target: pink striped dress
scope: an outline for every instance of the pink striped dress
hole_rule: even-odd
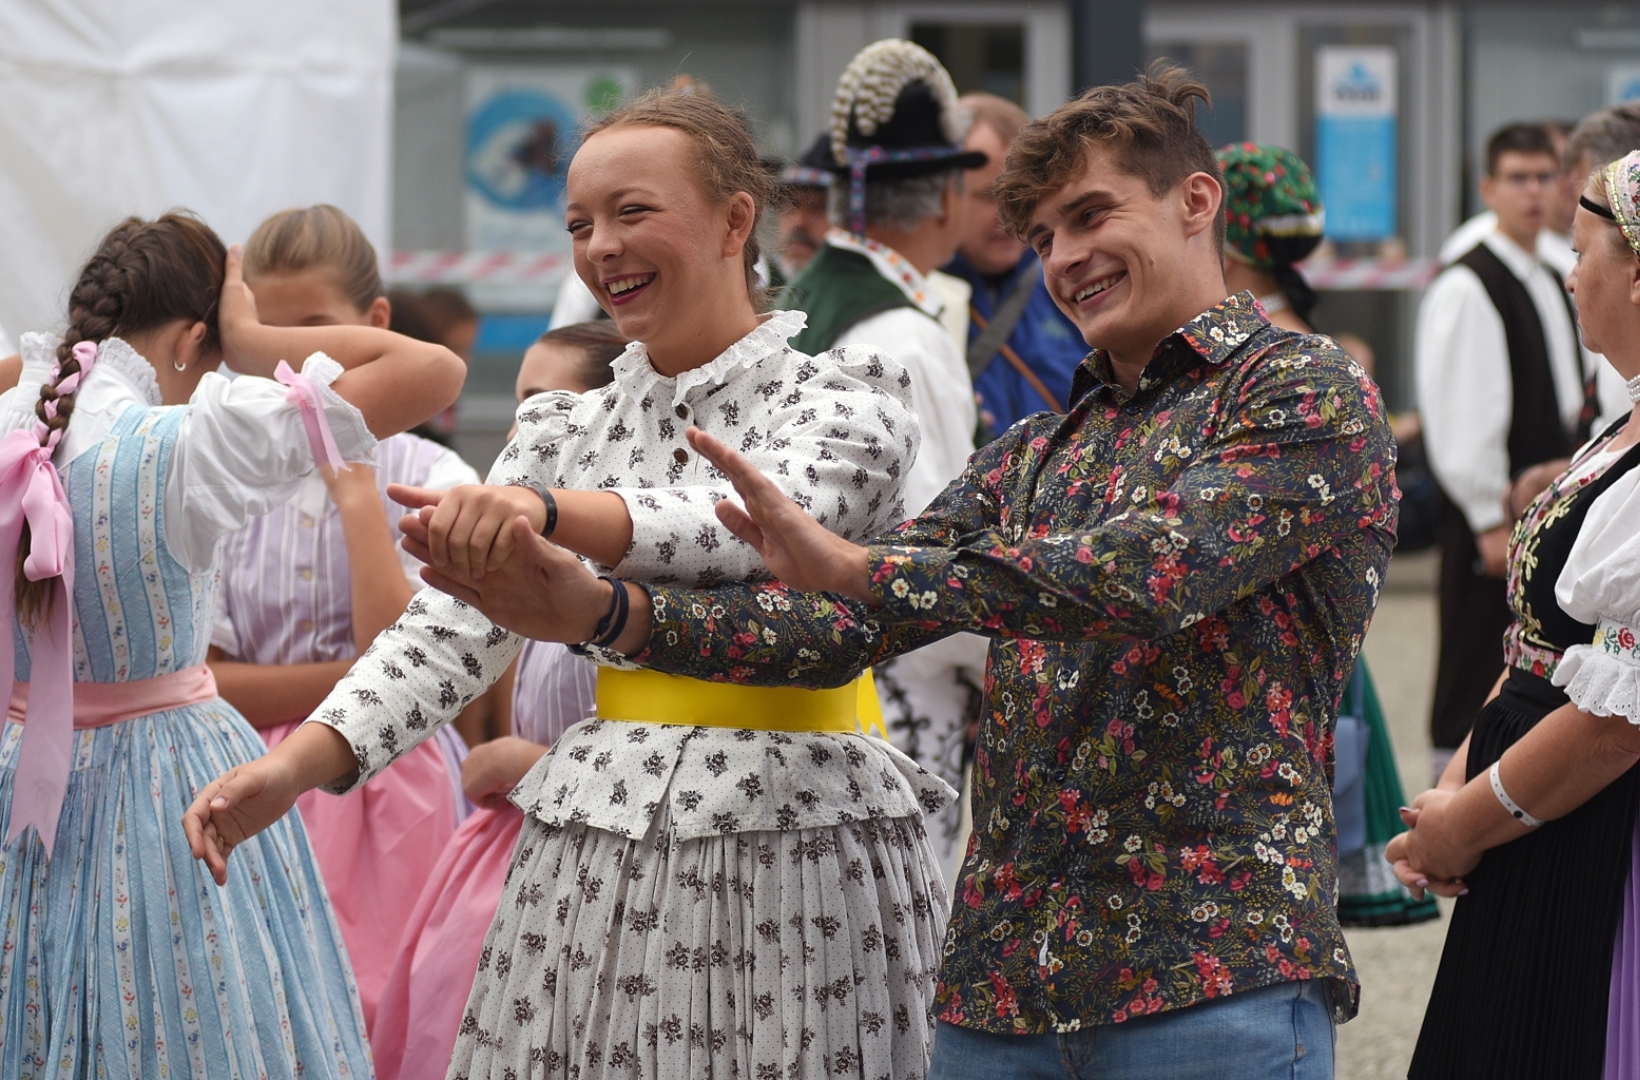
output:
[[[399,933],[444,847],[470,808],[460,789],[460,766],[467,750],[460,736],[447,726],[377,778],[344,797],[309,791],[296,804],[318,861],[355,974],[367,1027],[374,1026],[377,1002],[395,957]],[[341,519],[320,477],[310,476],[292,500],[228,537],[221,557],[222,581],[212,642],[231,659],[269,666],[354,659],[349,565]],[[480,480],[475,471],[450,450],[420,437],[403,433],[381,441],[376,450],[377,478],[395,542],[403,509],[386,498],[385,486],[392,482],[443,489]],[[259,730],[268,747],[276,746],[306,717]],[[418,563],[400,551],[407,577],[419,590]]]
[[[380,998],[372,1042],[378,1080],[444,1080],[486,935],[494,918],[513,850],[525,816],[510,802],[497,810],[479,808],[465,821],[443,852],[405,927],[395,963]],[[547,746],[595,711],[596,667],[558,644],[529,640],[519,656],[513,696],[514,731],[518,737]]]

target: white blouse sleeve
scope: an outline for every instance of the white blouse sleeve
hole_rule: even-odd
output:
[[[523,638],[498,627],[473,607],[431,588],[421,590],[395,624],[380,634],[306,722],[328,724],[346,738],[353,749],[358,775],[326,789],[341,794],[363,784],[456,717],[467,704],[494,684],[523,646]]]
[[[1572,702],[1584,711],[1601,716],[1622,716],[1640,725],[1640,470],[1629,470],[1593,502],[1555,587],[1556,597],[1564,613],[1581,622],[1596,624],[1593,641],[1567,649],[1551,681],[1565,689]]]
[[[1420,305],[1415,340],[1417,398],[1429,464],[1444,491],[1462,511],[1472,531],[1482,533],[1503,524],[1502,498],[1509,484],[1507,442],[1513,404],[1507,344],[1501,316],[1492,305],[1478,277],[1467,266],[1448,267],[1429,287]]]
[[[317,467],[300,410],[286,400],[287,387],[271,379],[242,376],[232,380],[209,372],[195,390],[173,448],[165,491],[166,540],[174,557],[192,572],[208,571],[220,541],[252,516],[264,514],[292,498],[300,481]],[[343,459],[350,462],[370,462],[376,443],[359,410],[329,388],[344,369],[321,352],[307,358],[301,370],[318,385],[324,411]]]
[[[900,364],[876,349],[857,346],[837,349],[801,364],[788,382],[769,384],[773,408],[728,430],[718,427],[714,433],[729,442],[739,434],[738,450],[786,494],[835,534],[850,540],[870,538],[903,519],[902,489],[919,451],[920,427],[911,406],[910,378]],[[685,487],[612,487],[625,501],[633,524],[632,543],[616,571],[624,579],[663,583],[678,581],[698,586],[757,579],[768,574],[760,554],[721,525],[714,511],[719,500],[738,497],[721,472],[703,464],[701,483]]]
[[[527,479],[556,486],[560,475],[559,458],[564,440],[570,433],[570,417],[581,396],[568,391],[550,391],[527,398],[516,411],[517,432],[494,462],[485,482],[491,485],[505,485]]]
[[[39,398],[40,388],[49,376],[56,357],[56,339],[48,335],[31,333],[22,335],[21,344],[22,369],[18,383],[12,388],[0,394],[0,435],[33,424],[37,418],[35,407]]]
[[[977,414],[972,385],[963,355],[940,324],[912,308],[897,308],[865,319],[844,331],[838,342],[879,342],[904,367],[909,377],[909,402],[921,428],[921,445],[914,462],[908,462],[903,492],[907,516],[919,515],[950,483],[961,476],[973,451]]]

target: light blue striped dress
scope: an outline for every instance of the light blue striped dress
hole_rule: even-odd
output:
[[[0,1078],[145,1078],[370,1077],[372,1069],[352,975],[306,835],[294,813],[234,851],[227,887],[219,888],[190,853],[180,820],[194,793],[226,769],[265,752],[256,733],[236,710],[219,699],[74,733],[73,769],[50,861],[32,828],[0,853]],[[140,401],[123,405],[107,434],[60,467],[76,521],[75,676],[78,682],[119,682],[163,675],[204,662],[214,617],[217,574],[185,569],[167,544],[164,487],[173,471],[172,454],[191,407],[152,407]],[[22,724],[6,723],[0,733],[0,837],[6,833]],[[29,677],[22,632],[15,624],[18,679]]]

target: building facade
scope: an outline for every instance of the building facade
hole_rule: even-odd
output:
[[[767,154],[790,157],[824,127],[836,74],[861,46],[885,35],[915,39],[942,57],[961,89],[999,92],[1040,116],[1082,86],[1123,77],[1159,56],[1181,62],[1208,83],[1216,103],[1198,122],[1214,144],[1250,139],[1290,147],[1312,164],[1322,187],[1334,241],[1310,267],[1325,296],[1316,316],[1323,329],[1358,333],[1373,345],[1386,397],[1396,409],[1413,408],[1410,340],[1418,296],[1442,239],[1477,206],[1480,151],[1489,132],[1512,119],[1576,119],[1597,107],[1640,95],[1640,4],[1497,2],[1293,2],[1258,0],[662,0],[621,7],[521,0],[403,0],[397,86],[393,231],[401,281],[459,281],[488,316],[469,390],[471,423],[505,427],[512,374],[521,347],[544,323],[567,262],[553,183],[574,150],[573,124],[624,93],[688,77],[746,111]],[[540,109],[520,120],[507,109],[533,93]],[[468,252],[441,265],[414,252]]]

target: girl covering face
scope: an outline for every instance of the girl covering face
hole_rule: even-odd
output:
[[[868,1076],[920,1074],[928,1065],[928,1012],[947,902],[922,817],[953,799],[951,790],[887,744],[857,731],[858,686],[788,699],[774,691],[650,676],[609,649],[639,581],[753,581],[767,574],[757,554],[720,524],[713,508],[733,490],[683,437],[692,425],[729,441],[840,536],[867,536],[900,519],[900,482],[919,442],[904,369],[867,346],[807,357],[785,344],[807,321],[800,311],[762,315],[748,279],[769,182],[741,118],[703,98],[650,95],[608,117],[588,135],[569,171],[567,213],[578,273],[633,344],[614,362],[614,383],[585,396],[556,391],[529,398],[518,411],[519,431],[491,474],[498,487],[459,488],[443,498],[397,493],[426,503],[406,542],[433,561],[432,578],[456,590],[512,565],[518,517],[610,577],[584,572],[563,586],[586,601],[587,654],[598,661],[598,717],[569,728],[510,793],[525,818],[455,1043],[452,1074],[495,1078],[538,1070],[541,1059],[591,1078],[613,1068],[641,1076],[820,1075],[845,1060]],[[453,597],[423,593],[320,707],[309,725],[333,741],[289,742],[203,791],[189,818],[230,843],[280,816],[308,780],[342,790],[366,781],[496,678],[519,650],[520,640]],[[809,987],[830,986],[823,1010]],[[749,964],[752,953],[794,962]],[[206,856],[224,873],[219,849]]]
[[[205,662],[225,535],[290,498],[322,457],[364,462],[382,437],[419,422],[458,394],[463,368],[450,352],[365,326],[277,328],[260,324],[237,254],[194,217],[172,213],[155,221],[127,220],[105,238],[72,287],[65,338],[25,334],[18,385],[0,397],[1,514],[20,508],[19,475],[48,495],[51,513],[30,512],[18,571],[1,654],[27,692],[0,734],[0,978],[0,1076],[71,1076],[212,1078],[224,1075],[351,1077],[369,1075],[370,1059],[355,990],[306,833],[288,818],[243,845],[234,874],[214,884],[192,860],[181,818],[190,798],[222,767],[262,757],[266,749],[234,706],[219,696]],[[225,359],[246,376],[229,382],[213,370]],[[301,375],[288,371],[283,358],[305,356]],[[309,421],[330,439],[309,440]]]
[[[289,501],[228,537],[210,659],[223,696],[241,709],[271,747],[290,734],[385,627],[397,619],[419,587],[419,563],[397,550],[399,509],[385,497],[388,482],[442,489],[477,481],[477,474],[451,450],[413,434],[400,433],[378,443],[374,468],[363,464],[342,472],[323,470],[307,478]],[[356,978],[367,1025],[374,1025],[377,999],[396,955],[399,934],[424,881],[467,809],[458,784],[466,744],[448,727],[359,791],[340,799],[309,794],[298,805],[325,879]],[[336,207],[317,206],[277,214],[262,224],[247,243],[246,276],[264,322],[286,326],[387,326],[390,318],[374,251],[356,224]]]

